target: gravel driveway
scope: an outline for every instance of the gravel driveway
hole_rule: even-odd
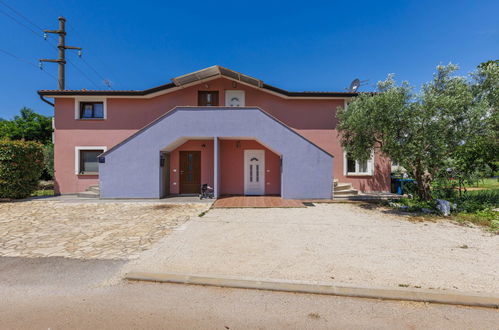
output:
[[[56,201],[28,201],[24,202],[0,203],[0,256],[19,257],[39,257],[58,256],[72,258],[99,259],[133,259],[140,252],[147,249],[154,243],[193,216],[207,209],[210,204],[178,204],[135,202],[104,203],[87,201],[79,203],[63,203]]]
[[[161,241],[127,266],[127,271],[153,273],[172,273],[293,280],[320,281],[358,286],[401,287],[470,291],[499,294],[499,235],[494,235],[479,228],[460,226],[445,220],[434,222],[412,222],[401,216],[390,214],[388,210],[372,210],[349,204],[317,204],[313,207],[290,209],[212,209],[203,218],[194,218],[186,224],[184,230],[175,232]]]

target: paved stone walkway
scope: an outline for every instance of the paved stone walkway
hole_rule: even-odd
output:
[[[174,228],[209,208],[211,204],[175,204],[130,202],[122,203],[63,203],[55,201],[29,201],[25,202],[0,203],[0,256],[23,257],[40,257],[59,256],[71,258],[96,259],[135,259],[140,252],[146,250],[155,242],[169,233]]]

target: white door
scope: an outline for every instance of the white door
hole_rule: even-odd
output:
[[[265,150],[244,150],[244,191],[245,195],[264,195],[265,191]]]
[[[245,105],[245,92],[242,90],[226,90],[225,93],[225,106],[232,107],[244,107]]]

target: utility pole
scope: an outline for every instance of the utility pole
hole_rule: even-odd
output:
[[[70,49],[77,50],[80,57],[82,48],[78,47],[66,46],[65,43],[65,35],[66,37],[65,25],[66,19],[62,16],[58,18],[59,22],[59,30],[44,30],[45,36],[46,39],[46,33],[58,34],[59,36],[58,47],[57,45],[59,57],[58,59],[40,59],[40,65],[42,61],[43,62],[49,62],[58,63],[59,67],[58,68],[58,90],[65,90],[65,66],[66,62],[65,57],[65,49]]]

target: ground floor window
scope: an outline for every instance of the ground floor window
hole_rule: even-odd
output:
[[[98,156],[107,150],[105,147],[76,147],[75,154],[75,170],[76,174],[81,175],[98,175]]]
[[[361,161],[353,158],[349,154],[345,153],[344,156],[345,161],[344,162],[344,169],[345,175],[373,175],[374,168],[373,163],[374,155],[372,155],[370,159]]]

